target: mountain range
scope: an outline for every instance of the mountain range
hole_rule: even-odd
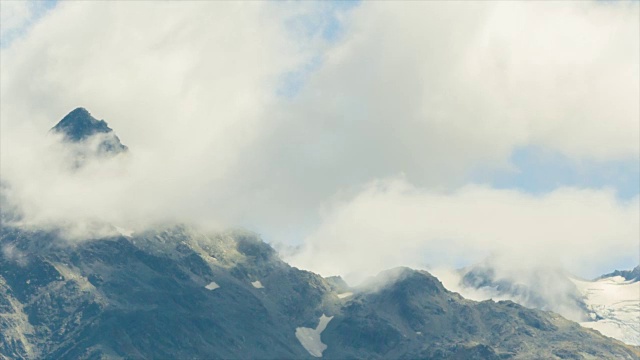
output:
[[[631,270],[618,270],[591,280],[583,279],[558,269],[537,268],[528,270],[527,276],[512,276],[509,272],[499,271],[488,262],[459,270],[459,292],[477,300],[490,298],[511,300],[531,308],[553,311],[565,317],[578,322],[583,326],[599,330],[603,334],[620,340],[628,344],[640,346],[640,277],[640,265]]]
[[[440,281],[428,272],[406,268],[391,269],[356,287],[351,287],[338,277],[324,278],[318,274],[292,267],[280,259],[276,251],[252,232],[241,230],[208,232],[187,224],[167,224],[138,232],[131,232],[113,226],[112,236],[69,240],[61,230],[28,228],[13,222],[20,214],[3,214],[0,232],[0,359],[308,359],[321,357],[337,359],[638,359],[640,349],[584,327],[553,312],[523,306],[511,301],[472,301],[446,289]],[[68,115],[51,130],[71,145],[92,146],[102,144],[107,134],[110,145],[91,147],[99,154],[116,154],[128,151],[105,122],[96,120],[85,109],[79,108]],[[16,211],[14,207],[3,207],[2,212]]]

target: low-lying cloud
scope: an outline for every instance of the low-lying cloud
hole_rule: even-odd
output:
[[[480,261],[491,254],[501,260],[497,267],[502,269],[533,268],[538,266],[555,267],[564,266],[579,273],[583,273],[640,251],[637,240],[640,236],[640,214],[637,198],[625,203],[618,202],[612,192],[581,189],[561,188],[539,198],[515,191],[497,190],[482,186],[469,185],[450,193],[426,191],[397,178],[372,183],[352,200],[338,203],[328,208],[320,226],[307,240],[303,248],[289,259],[293,264],[300,265],[327,275],[342,274],[356,281],[386,268],[404,265],[419,267],[431,266],[436,267]]]

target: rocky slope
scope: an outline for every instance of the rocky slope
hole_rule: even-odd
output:
[[[103,357],[154,358],[303,358],[310,356],[295,338],[296,327],[310,325],[324,312],[336,312],[338,300],[320,276],[292,268],[280,261],[270,247],[249,234],[226,234],[209,237],[179,227],[137,235],[131,239],[121,236],[72,244],[68,244],[51,232],[27,232],[5,227],[2,231],[0,269],[2,316],[2,354],[9,358],[99,358]],[[260,281],[262,288],[251,284]]]
[[[511,302],[473,302],[446,290],[436,278],[427,273],[406,269],[396,269],[381,275],[376,283],[350,290],[354,295],[338,297],[335,279],[328,281],[315,274],[293,268],[280,260],[274,250],[251,233],[237,231],[221,234],[204,234],[182,225],[138,234],[68,243],[54,231],[28,231],[3,225],[0,235],[0,354],[7,359],[190,358],[249,358],[300,359],[320,356],[330,358],[419,358],[432,359],[477,358],[562,358],[635,359],[639,351],[551,313],[528,309]]]
[[[599,279],[603,279],[615,277],[619,276],[623,278],[627,281],[640,281],[640,264],[633,269],[631,270],[615,270],[614,272],[600,276],[597,280]]]
[[[488,264],[480,264],[460,270],[459,291],[464,295],[478,300],[485,299],[508,299],[527,307],[553,311],[577,322],[584,326],[598,330],[603,334],[617,339],[631,345],[640,345],[640,282],[637,277],[640,267],[627,271],[616,271],[593,280],[580,279],[560,270],[538,269],[529,270],[525,277],[521,274],[514,276],[508,272],[499,273]]]

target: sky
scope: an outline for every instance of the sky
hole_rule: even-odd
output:
[[[168,222],[188,222],[212,229],[242,227],[259,233],[293,265],[328,275],[339,274],[355,280],[393,266],[464,266],[492,255],[504,258],[507,268],[557,263],[587,278],[640,263],[640,6],[638,2],[241,2],[0,2],[0,177],[10,189],[9,200],[23,211],[22,226],[64,226],[70,239],[93,237],[97,222],[138,230]],[[77,106],[86,107],[97,119],[105,119],[131,151],[127,156],[95,161],[79,171],[68,170],[69,150],[46,131]]]

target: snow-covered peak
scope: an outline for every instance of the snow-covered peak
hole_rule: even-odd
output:
[[[607,278],[616,277],[618,276],[623,278],[628,281],[640,281],[640,264],[633,269],[631,270],[615,270],[614,272],[600,276],[598,279],[603,279]]]

